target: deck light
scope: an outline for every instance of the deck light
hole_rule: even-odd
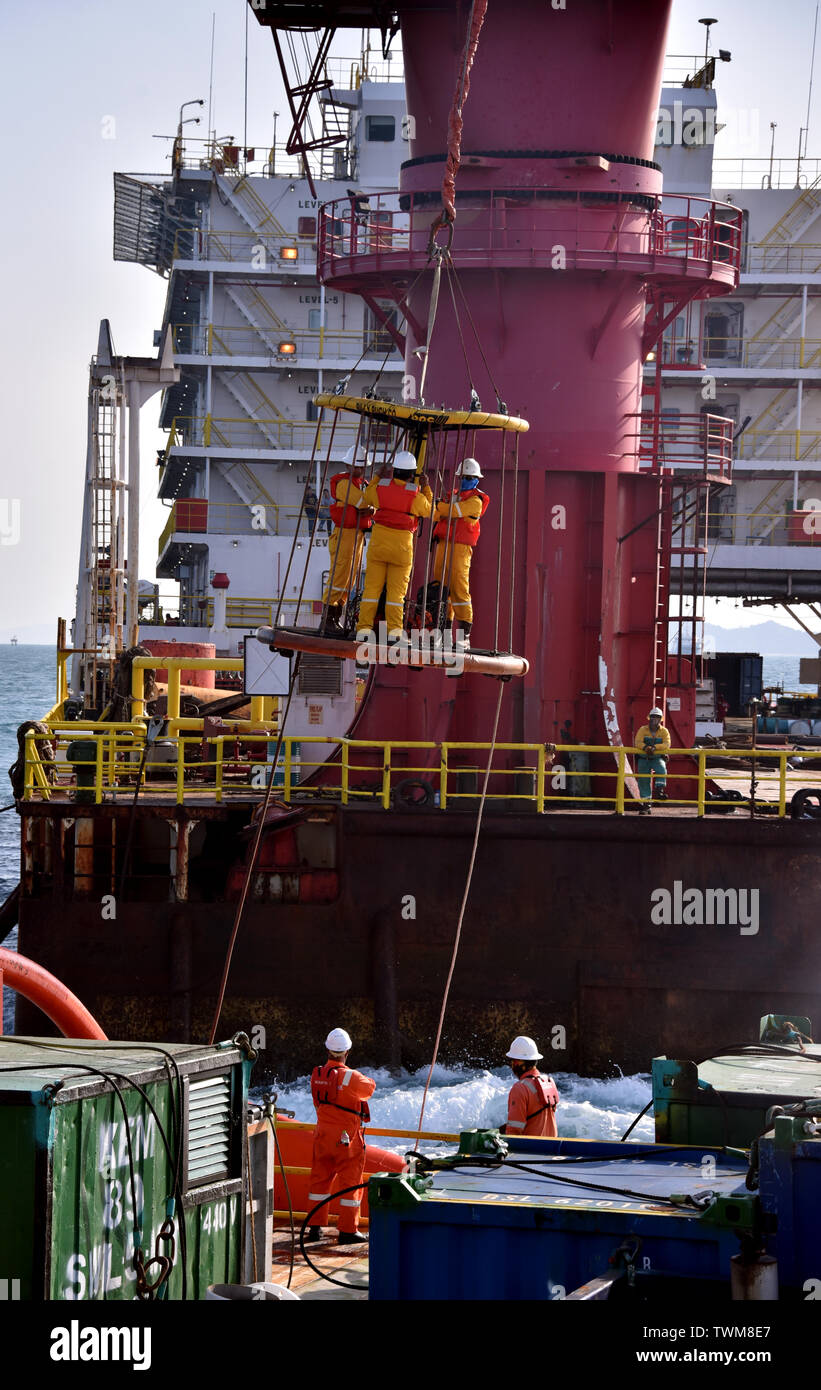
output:
[[[283,356],[291,356],[295,354],[296,350],[296,343],[292,340],[283,340],[278,343],[278,353]]]
[[[279,253],[279,257],[284,261],[296,261],[298,258],[298,246],[281,246]]]

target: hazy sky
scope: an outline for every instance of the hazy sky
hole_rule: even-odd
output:
[[[113,171],[167,172],[170,143],[151,137],[174,133],[181,101],[208,96],[211,17],[216,16],[213,122],[219,133],[242,137],[245,0],[142,0],[139,6],[120,0],[38,0],[37,5],[0,0],[0,44],[5,66],[0,91],[6,154],[6,209],[0,225],[0,254],[4,270],[2,356],[4,439],[0,467],[0,540],[9,538],[16,516],[6,499],[19,499],[19,542],[0,545],[0,642],[15,630],[22,639],[49,640],[58,614],[73,617],[83,483],[88,360],[96,348],[99,319],[109,317],[117,352],[151,355],[153,331],[161,322],[166,283],[148,269],[112,261]],[[816,0],[674,0],[670,53],[701,52],[704,31],[697,21],[706,12],[718,18],[713,42],[732,51],[733,61],[719,68],[719,120],[733,116],[717,144],[717,154],[768,155],[771,119],[778,122],[777,152],[793,156],[804,121]],[[248,143],[260,146],[270,141],[273,110],[285,111],[270,38],[250,17]],[[155,429],[158,397],[143,409],[143,536],[141,577],[152,578],[157,535],[165,514],[155,499],[155,448],[162,438]],[[820,156],[821,85],[814,100],[808,154]],[[726,603],[716,616],[720,621],[761,619],[764,611],[736,612]],[[342,39],[336,50],[352,56],[355,43]],[[205,134],[205,122],[187,133]]]

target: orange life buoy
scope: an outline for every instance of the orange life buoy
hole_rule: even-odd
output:
[[[66,1037],[107,1041],[107,1036],[94,1018],[72,992],[45,969],[26,957],[0,946],[0,984],[4,983],[40,1008]]]

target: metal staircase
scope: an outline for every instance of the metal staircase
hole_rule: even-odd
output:
[[[759,245],[781,247],[795,244],[815,221],[821,212],[821,175],[814,182],[801,192],[782,217],[761,240]]]
[[[276,356],[283,334],[290,336],[291,331],[285,323],[278,317],[262,295],[252,287],[243,287],[246,293],[241,296],[238,290],[226,284],[225,289],[228,297],[271,354]],[[263,315],[269,321],[266,328],[260,320]],[[275,331],[276,337],[271,334],[271,328]]]
[[[279,432],[269,429],[273,420],[278,420],[292,424],[294,423],[278,409],[254,379],[247,373],[229,373],[221,371],[218,376],[249,420],[261,433],[271,448],[278,449],[282,447],[282,441]],[[259,419],[259,412],[265,407],[271,413]],[[244,390],[240,389],[238,382],[243,382]]]
[[[235,211],[253,234],[268,234],[284,236],[288,234],[273,212],[259,195],[246,175],[241,175],[235,183],[224,175],[216,177],[217,186],[230,201]]]

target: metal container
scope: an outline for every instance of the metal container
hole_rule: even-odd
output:
[[[808,1300],[818,1300],[821,1295],[821,1124],[809,1113],[816,1107],[810,1104],[804,1116],[776,1116],[772,1131],[760,1140],[758,1147],[759,1183],[759,1199],[768,1224],[774,1228],[774,1235],[768,1243],[778,1260],[779,1287]]]
[[[242,1277],[244,1122],[250,1064],[241,1046],[226,1042],[214,1047],[26,1039],[0,1039],[0,1280],[17,1281],[22,1300],[130,1300],[150,1292],[145,1286],[160,1281],[155,1297],[203,1299],[210,1284],[236,1282]],[[173,1261],[166,1279],[164,1259]]]
[[[755,1198],[745,1189],[746,1158],[703,1148],[669,1150],[656,1146],[507,1136],[508,1156],[496,1166],[473,1166],[469,1160],[434,1175],[430,1188],[418,1176],[378,1175],[369,1180],[370,1298],[377,1300],[554,1300],[574,1297],[669,1296],[670,1277],[686,1280],[702,1295],[730,1301],[731,1258],[739,1251],[739,1238],[754,1227]],[[463,1134],[459,1149],[464,1154],[467,1140],[483,1138]]]
[[[771,1042],[699,1062],[656,1057],[651,1065],[656,1138],[659,1143],[712,1144],[748,1148],[765,1130],[768,1109],[776,1105],[789,1105],[809,1097],[821,1096],[821,1046],[808,1044],[803,1055],[796,1046]],[[811,1035],[810,1019],[795,1014],[791,1021],[804,1034]],[[786,1022],[785,1016],[771,1015],[762,1020],[762,1033],[767,1037],[768,1020]]]

